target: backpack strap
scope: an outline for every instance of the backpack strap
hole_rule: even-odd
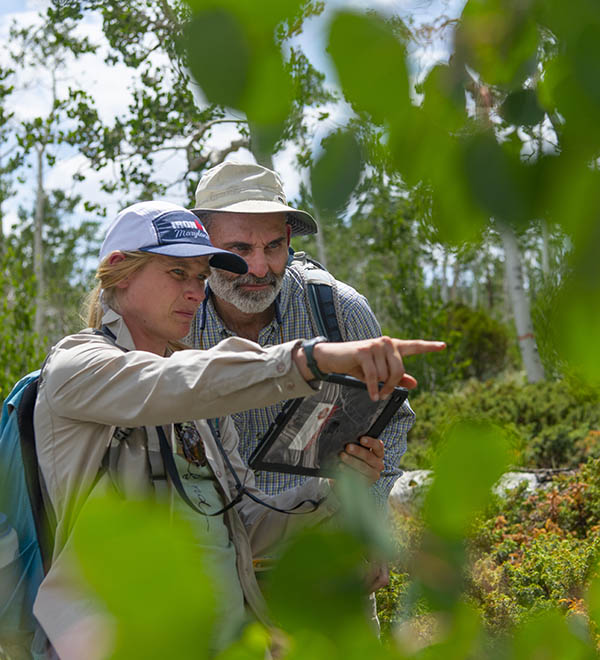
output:
[[[31,381],[23,391],[17,411],[17,420],[24,473],[41,556],[44,575],[48,572],[50,566],[52,549],[54,545],[54,531],[56,527],[56,518],[52,507],[45,505],[42,489],[34,433],[33,416],[39,381],[39,377]]]
[[[319,263],[307,256],[305,252],[294,252],[288,261],[288,265],[295,268],[304,280],[307,306],[313,327],[318,335],[325,335],[329,341],[338,342],[346,340],[344,324],[340,322],[341,316],[341,309],[339,301],[339,294],[335,278]]]

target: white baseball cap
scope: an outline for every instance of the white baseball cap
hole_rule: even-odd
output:
[[[164,201],[147,201],[133,204],[120,212],[109,227],[100,250],[99,256],[101,261],[113,251],[140,251],[176,257],[187,257],[210,256],[209,264],[214,267],[240,274],[246,273],[248,269],[246,263],[239,255],[213,246],[205,229],[196,215],[183,207]]]
[[[256,164],[247,164],[226,161],[204,172],[198,184],[195,196],[196,207],[190,210],[200,218],[205,214],[234,212],[239,213],[267,213],[286,212],[287,222],[291,227],[293,235],[315,234],[318,230],[317,224],[310,214],[290,207],[287,203],[281,179],[275,171]]]

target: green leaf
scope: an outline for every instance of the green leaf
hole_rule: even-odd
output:
[[[544,658],[544,660],[580,660],[597,658],[597,654],[589,643],[585,642],[571,631],[566,617],[560,612],[553,610],[533,617],[518,629],[515,633],[510,656],[515,660],[532,660],[532,658]]]
[[[80,514],[72,537],[83,578],[116,621],[116,646],[113,658],[155,660],[171,657],[181,660],[205,657],[214,641],[213,628],[215,603],[212,578],[208,576],[199,545],[188,526],[179,521],[171,521],[169,512],[155,502],[127,500],[112,497],[89,499]],[[190,630],[195,631],[193,636],[185,635]]]
[[[339,131],[330,135],[322,141],[324,152],[313,165],[311,169],[311,180],[312,194],[315,205],[323,212],[331,212],[341,209],[347,202],[359,180],[362,169],[362,156],[360,148],[353,133],[346,131]]]
[[[600,239],[600,225],[587,225],[587,231],[581,230],[574,252],[571,276],[560,292],[556,299],[558,348],[561,355],[574,370],[593,386],[600,386],[600,344],[597,339],[600,335],[600,308],[598,304],[600,297],[600,264],[597,253],[597,246]]]
[[[527,126],[534,126],[543,121],[545,114],[538,101],[536,91],[529,89],[523,89],[508,95],[500,107],[500,114],[509,124]]]
[[[349,469],[341,470],[336,480],[336,492],[342,504],[338,516],[340,526],[366,547],[372,549],[373,555],[382,560],[388,560],[393,557],[394,549],[386,517],[379,511],[375,501],[360,475]]]
[[[292,84],[290,74],[286,71],[281,53],[274,43],[268,43],[259,49],[255,47],[253,65],[250,71],[249,85],[242,99],[241,108],[247,114],[249,121],[259,124],[268,125],[277,124],[284,121],[290,112],[292,101]]]
[[[280,559],[267,578],[266,593],[276,621],[286,630],[293,633],[304,630],[320,632],[330,638],[338,638],[342,631],[355,627],[359,630],[368,624],[363,610],[365,595],[361,572],[366,566],[361,545],[351,536],[346,533],[323,529],[312,529],[300,534],[283,553]]]
[[[231,13],[218,9],[193,14],[185,30],[184,46],[187,50],[190,69],[210,102],[241,109],[243,96],[247,89],[252,66],[252,54],[243,28]]]
[[[365,111],[371,114],[375,122],[382,123],[386,120],[395,121],[404,113],[406,107],[410,104],[408,80],[405,57],[405,46],[399,41],[381,18],[374,16],[363,16],[348,12],[339,12],[332,21],[329,40],[328,49],[334,61],[345,96],[358,112]]]
[[[489,216],[511,222],[523,222],[531,219],[531,210],[534,203],[536,191],[528,185],[531,172],[519,159],[518,155],[512,154],[498,142],[491,131],[471,136],[465,140],[463,150],[464,166],[464,174],[474,199]]]
[[[449,432],[435,462],[434,471],[434,480],[427,495],[425,507],[425,517],[433,531],[443,537],[451,539],[463,537],[468,531],[475,518],[482,510],[491,497],[493,485],[508,467],[510,456],[509,444],[503,431],[498,427],[490,424],[473,421],[457,423]]]
[[[460,61],[465,63],[479,74],[486,83],[513,88],[520,85],[535,72],[538,41],[538,32],[532,7],[535,0],[470,0],[466,5],[455,38],[456,55]]]

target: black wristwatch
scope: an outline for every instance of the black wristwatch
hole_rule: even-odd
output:
[[[327,338],[323,336],[319,336],[303,341],[301,345],[304,350],[308,368],[311,370],[316,379],[323,380],[328,376],[320,370],[314,358],[313,351],[316,344],[323,342],[328,342]]]

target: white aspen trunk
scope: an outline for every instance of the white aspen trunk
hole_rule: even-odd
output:
[[[472,309],[476,310],[479,305],[479,286],[480,268],[480,264],[477,258],[475,258],[472,269],[473,275],[473,279],[471,295],[471,305]]]
[[[519,346],[529,383],[537,382],[545,380],[544,368],[541,363],[535,339],[531,317],[529,300],[523,285],[523,273],[520,252],[516,237],[512,228],[502,223],[497,223],[498,228],[503,244],[505,256],[505,272],[517,331]]]
[[[458,283],[460,275],[460,264],[456,256],[453,266],[453,280],[450,292],[450,300],[456,302],[458,298]]]
[[[38,337],[42,337],[44,330],[45,302],[45,284],[43,268],[43,237],[44,215],[45,192],[43,186],[43,164],[44,148],[38,145],[37,154],[37,184],[33,234],[33,269],[36,282],[36,306],[34,324],[34,330]]]
[[[503,319],[506,324],[513,322],[514,318],[513,311],[511,303],[511,298],[510,289],[508,281],[508,273],[505,265],[503,280]]]
[[[443,304],[447,304],[449,298],[448,289],[447,272],[448,254],[445,248],[442,248],[443,252],[442,268],[441,281],[441,296]]]
[[[549,239],[549,235],[548,226],[546,220],[542,219],[541,221],[542,235],[542,244],[541,248],[542,264],[542,272],[544,281],[548,281],[547,280],[550,274]]]
[[[476,271],[473,276],[473,279],[471,295],[471,308],[475,310],[479,307],[479,284],[478,279]]]

